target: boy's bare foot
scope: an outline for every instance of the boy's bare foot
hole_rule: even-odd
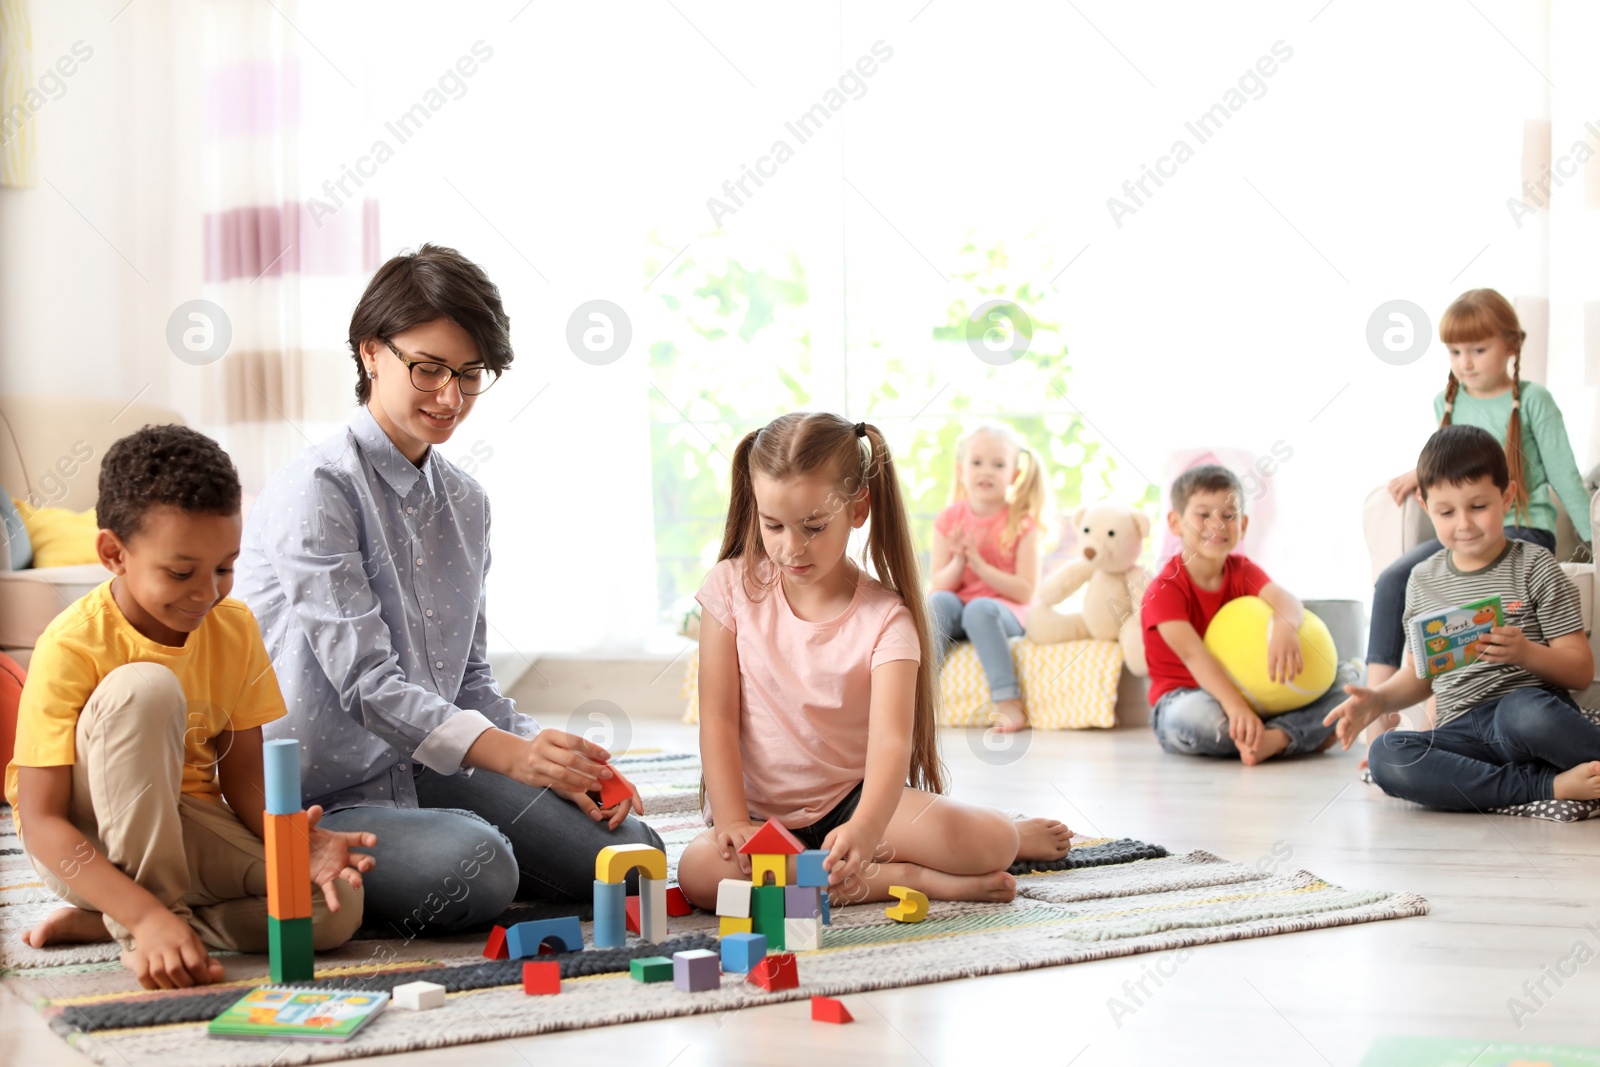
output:
[[[1553,798],[1560,800],[1583,800],[1600,799],[1600,761],[1591,761],[1579,765],[1557,775],[1553,782]]]
[[[1268,726],[1262,730],[1257,745],[1252,749],[1240,749],[1241,762],[1249,767],[1281,754],[1287,746],[1289,739],[1284,731]]]
[[[1057,820],[1042,818],[1019,819],[1015,824],[1019,834],[1017,861],[1056,860],[1068,854],[1072,832],[1065,824]]]
[[[1018,732],[1029,727],[1027,722],[1022,702],[1016,699],[995,702],[992,718],[995,730],[1002,733]]]
[[[23,941],[34,948],[41,948],[54,944],[90,943],[111,940],[101,913],[88,911],[72,906],[64,906],[53,911],[37,925],[23,934]]]
[[[1009,903],[1016,895],[1016,879],[1004,870],[981,875],[964,876],[923,868],[910,886],[919,890],[931,899]]]

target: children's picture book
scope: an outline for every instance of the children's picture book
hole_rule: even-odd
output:
[[[1504,624],[1501,599],[1498,595],[1441,612],[1416,616],[1410,622],[1422,654],[1415,663],[1419,678],[1430,679],[1476,662],[1481,648],[1480,640],[1493,627]]]
[[[349,1039],[384,1008],[391,995],[386,992],[356,991],[352,992],[281,986],[267,986],[254,989],[210,1022],[208,1032],[211,1036],[252,1039],[342,1041]]]

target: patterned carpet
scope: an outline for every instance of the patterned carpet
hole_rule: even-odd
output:
[[[35,951],[19,943],[18,933],[52,906],[10,834],[0,837],[0,958],[8,986],[35,1005],[60,1035],[97,1063],[194,1067],[298,1064],[705,1012],[721,1012],[818,994],[846,994],[1427,913],[1427,902],[1414,894],[1342,889],[1304,871],[1268,872],[1199,851],[1172,857],[1159,847],[1127,840],[1078,839],[1064,870],[1018,871],[1019,895],[1010,905],[934,902],[924,923],[903,926],[886,920],[882,904],[837,908],[821,950],[799,954],[800,989],[770,994],[727,974],[719,990],[683,995],[668,985],[639,985],[626,975],[627,956],[712,945],[716,917],[700,914],[673,920],[669,945],[562,954],[562,995],[530,998],[522,993],[515,963],[488,963],[481,958],[482,937],[358,940],[318,957],[318,985],[381,990],[419,978],[440,982],[451,991],[444,1008],[423,1014],[388,1010],[347,1045],[223,1042],[206,1038],[202,1023],[265,978],[265,957],[225,955],[226,983],[191,991],[145,993],[115,961],[114,945]],[[702,827],[694,804],[699,762],[692,756],[639,756],[621,764],[644,795],[651,823],[666,840],[672,861]]]

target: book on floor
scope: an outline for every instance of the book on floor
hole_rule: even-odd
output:
[[[1502,599],[1497,595],[1455,608],[1413,617],[1410,625],[1422,654],[1416,659],[1418,678],[1430,679],[1476,662],[1480,651],[1480,640],[1492,628],[1503,624]]]
[[[387,992],[321,990],[312,988],[284,986],[267,986],[254,989],[210,1022],[207,1033],[218,1037],[288,1040],[346,1041],[384,1008],[390,998]]]

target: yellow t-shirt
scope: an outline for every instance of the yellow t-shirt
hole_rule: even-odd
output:
[[[76,761],[75,735],[78,716],[103,678],[116,668],[132,662],[158,663],[170,669],[178,677],[187,699],[183,793],[216,798],[222,796],[215,772],[217,735],[226,730],[246,730],[282,717],[287,712],[255,618],[243,601],[223,599],[179,648],[163,645],[144,636],[129,623],[116,603],[108,580],[67,608],[45,630],[32,653],[19,705],[14,757],[5,774],[5,795],[16,810],[18,767],[71,766]]]

